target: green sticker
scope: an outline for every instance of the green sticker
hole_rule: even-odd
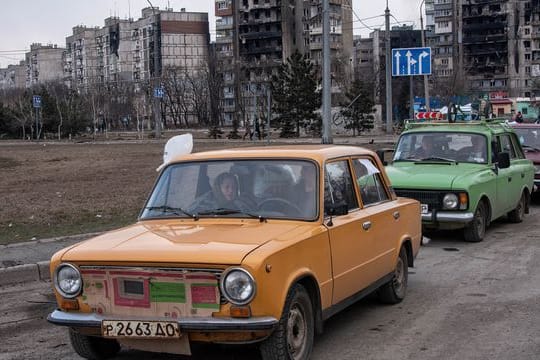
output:
[[[150,282],[150,297],[152,302],[184,303],[186,302],[186,295],[185,284],[181,283],[157,282]]]

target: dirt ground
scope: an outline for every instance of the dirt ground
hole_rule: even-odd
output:
[[[20,142],[0,143],[0,244],[105,230],[129,224],[134,222],[157,176],[156,168],[160,165],[165,141],[115,141],[111,142],[56,143],[48,142],[34,143]],[[196,139],[194,143],[194,151],[199,151],[236,146],[253,146],[254,142]],[[266,142],[258,142],[261,147]]]

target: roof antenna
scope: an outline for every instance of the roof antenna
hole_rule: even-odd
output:
[[[130,0],[128,0],[128,19],[131,19],[130,4]]]

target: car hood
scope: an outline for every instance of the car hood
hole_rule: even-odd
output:
[[[162,221],[142,222],[134,225],[104,234],[81,243],[65,252],[62,257],[62,261],[81,262],[89,262],[170,263],[209,264],[240,264],[245,256],[262,245],[272,240],[288,240],[287,234],[297,233],[299,227],[314,226],[295,222],[261,223],[257,221],[241,221],[226,223],[207,222],[203,219],[197,222],[191,221]]]
[[[467,164],[447,164],[423,162],[424,163],[404,162],[398,162],[385,168],[394,188],[415,189],[452,189],[455,182],[464,177],[469,177],[474,174],[485,168],[487,165]]]

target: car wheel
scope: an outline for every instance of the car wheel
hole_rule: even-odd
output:
[[[522,193],[521,197],[515,209],[511,211],[507,214],[508,216],[509,221],[513,223],[519,223],[523,221],[526,207],[526,197],[525,193]]]
[[[83,335],[73,329],[69,328],[69,334],[70,340],[73,348],[77,354],[84,358],[94,360],[106,359],[114,357],[120,350],[120,345],[115,339],[107,339],[99,337],[89,336]]]
[[[406,249],[402,245],[393,275],[392,279],[390,281],[379,288],[378,293],[380,301],[387,304],[396,304],[402,301],[405,297],[407,289],[408,279],[408,259]]]
[[[305,360],[309,359],[312,350],[314,338],[314,317],[313,307],[309,295],[304,287],[297,283],[289,292],[286,299],[283,313],[277,327],[269,338],[261,344],[260,349],[263,360]]]
[[[470,242],[481,242],[484,238],[486,230],[487,224],[487,213],[486,208],[483,201],[479,202],[472,221],[465,227],[464,232],[464,237],[465,241]]]

